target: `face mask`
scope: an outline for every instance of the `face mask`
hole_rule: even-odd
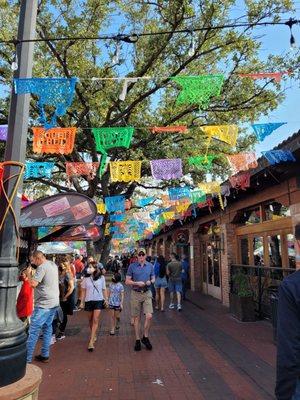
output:
[[[88,267],[87,270],[87,274],[92,274],[94,272],[94,268],[92,267]]]

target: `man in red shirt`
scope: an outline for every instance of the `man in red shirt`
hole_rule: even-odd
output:
[[[82,273],[84,268],[83,257],[82,255],[76,255],[74,264],[76,275],[76,296],[78,300],[77,300],[76,304],[77,308],[80,302],[81,294],[81,283]]]

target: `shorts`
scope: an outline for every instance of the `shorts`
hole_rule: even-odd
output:
[[[121,312],[122,311],[120,306],[109,305],[109,309],[111,310],[120,311]]]
[[[172,292],[182,292],[182,284],[181,280],[174,280],[174,281],[170,279],[168,283],[169,291]]]
[[[131,315],[132,317],[136,317],[140,316],[142,309],[144,314],[152,314],[153,312],[152,299],[152,294],[151,290],[149,290],[145,292],[139,292],[132,290],[131,293]]]
[[[154,286],[156,289],[159,288],[167,288],[168,286],[168,285],[166,277],[160,278],[161,277],[157,277],[155,280]]]
[[[104,300],[101,300],[97,301],[89,301],[85,302],[85,305],[84,310],[87,311],[101,310],[105,308],[104,305]]]

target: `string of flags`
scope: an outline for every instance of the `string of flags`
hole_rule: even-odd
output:
[[[177,219],[181,221],[188,216],[196,215],[196,208],[213,207],[213,197],[218,197],[222,209],[226,203],[226,198],[230,193],[230,188],[245,190],[250,186],[250,174],[249,169],[257,167],[257,159],[253,152],[233,154],[208,154],[212,140],[218,140],[232,147],[236,147],[238,136],[238,126],[231,124],[226,125],[210,125],[197,127],[203,134],[206,151],[204,155],[194,155],[187,158],[188,167],[209,172],[217,158],[226,158],[233,174],[229,179],[229,184],[221,185],[217,182],[201,182],[194,191],[189,187],[169,187],[167,199],[162,197],[163,207],[157,210],[147,210],[148,205],[150,209],[157,199],[153,197],[139,199],[135,204],[144,210],[128,216],[128,202],[123,195],[105,197],[103,202],[97,204],[98,215],[96,225],[102,225],[104,213],[109,213],[109,221],[105,226],[104,234],[113,236],[114,240],[137,240],[145,235],[149,237],[158,232],[163,224],[170,225]],[[58,118],[64,116],[73,102],[78,78],[71,78],[28,78],[14,79],[14,89],[16,94],[32,94],[38,97],[39,121],[42,127],[33,127],[33,151],[38,154],[71,154],[74,150],[77,127],[58,127]],[[97,175],[102,176],[108,164],[111,182],[139,182],[142,177],[142,162],[149,162],[153,179],[164,180],[180,179],[183,175],[183,163],[181,158],[170,158],[154,160],[127,160],[106,162],[110,151],[122,148],[126,149],[130,148],[135,128],[131,126],[92,128],[96,150],[101,156],[99,162],[66,162],[65,166],[67,177],[82,176],[93,180]],[[200,110],[207,108],[211,101],[220,97],[225,78],[221,73],[195,76],[178,76],[169,78],[179,90],[176,105],[198,105]],[[50,178],[55,166],[54,162],[26,162],[25,179]],[[273,150],[262,153],[271,165],[282,162],[291,162],[296,161],[291,151]],[[286,122],[276,122],[252,125],[254,133],[259,141],[263,140]],[[153,126],[148,128],[152,134],[187,134],[190,130],[185,124],[175,126]],[[278,83],[287,72],[267,72],[263,73],[237,74],[241,79],[271,79]],[[119,100],[125,101],[128,89],[128,84],[137,82],[138,77],[125,78]],[[7,125],[0,125],[0,141],[7,141]],[[132,232],[132,237],[128,238],[128,232]]]

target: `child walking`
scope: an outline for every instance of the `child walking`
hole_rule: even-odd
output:
[[[121,274],[117,272],[113,275],[112,282],[109,287],[108,292],[109,301],[108,299],[111,317],[111,328],[110,335],[115,335],[115,330],[119,330],[120,313],[123,308],[124,292],[124,288],[121,282]]]

